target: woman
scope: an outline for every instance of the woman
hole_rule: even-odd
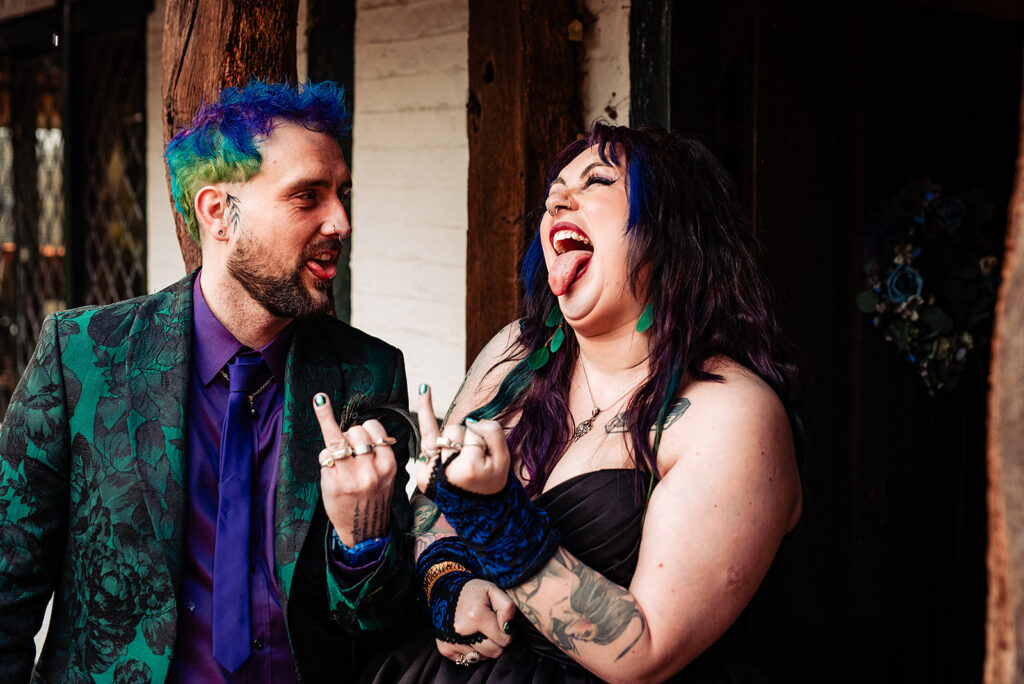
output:
[[[424,451],[416,482],[431,498],[417,497],[417,571],[439,640],[437,649],[400,648],[378,672],[378,681],[665,681],[767,681],[740,624],[723,637],[754,597],[785,535],[797,524],[803,500],[787,409],[794,379],[754,256],[753,239],[740,220],[728,176],[701,144],[652,128],[634,130],[597,124],[587,138],[569,144],[552,166],[542,220],[523,263],[524,316],[501,331],[482,351],[448,413],[442,433],[435,426],[429,390],[421,386],[419,410]]]

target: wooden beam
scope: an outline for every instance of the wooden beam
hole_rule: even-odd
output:
[[[215,100],[223,87],[245,85],[252,77],[275,81],[296,80],[296,32],[298,0],[167,0],[162,49],[164,136],[165,142],[182,127],[188,124],[201,104]],[[175,211],[176,230],[187,272],[200,265],[201,258],[198,246],[188,233],[181,216]]]
[[[467,122],[469,146],[466,325],[467,366],[485,344],[502,326],[515,318],[519,296],[517,281],[518,263],[540,217],[532,211],[541,206],[547,168],[561,148],[576,137],[582,130],[576,50],[566,31],[573,18],[573,3],[566,0],[525,0],[495,3],[490,0],[469,0],[469,93]]]
[[[1024,382],[1024,101],[1021,110],[1021,130],[1015,187],[1011,201],[1004,264],[994,327],[989,399],[988,456],[989,489],[988,493],[989,531],[988,567],[989,589],[987,611],[985,684],[1007,684],[1024,681],[1024,447],[1024,394],[1021,390]]]

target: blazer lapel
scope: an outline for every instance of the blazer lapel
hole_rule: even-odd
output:
[[[342,406],[347,393],[342,372],[342,363],[327,340],[322,328],[316,330],[316,321],[297,321],[286,365],[286,380],[275,519],[275,558],[283,602],[287,602],[296,563],[320,500],[318,453],[323,447],[323,438],[312,408],[312,397],[320,391],[329,395],[336,412]]]
[[[187,436],[186,415],[192,341],[192,288],[195,272],[168,288],[147,298],[138,311],[127,341],[125,377],[128,416],[126,420],[130,449],[157,543],[174,578],[179,577],[183,539]]]

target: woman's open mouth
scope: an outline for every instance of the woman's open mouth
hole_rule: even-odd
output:
[[[585,273],[594,250],[591,240],[583,231],[571,223],[563,222],[551,227],[551,243],[556,255],[549,269],[548,280],[550,289],[557,296],[564,294],[572,284]]]

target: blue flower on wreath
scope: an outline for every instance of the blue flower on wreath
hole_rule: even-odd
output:
[[[890,274],[886,283],[886,290],[888,298],[893,302],[898,304],[905,301],[911,297],[917,297],[921,294],[923,283],[923,278],[917,270],[908,264],[900,264]]]

